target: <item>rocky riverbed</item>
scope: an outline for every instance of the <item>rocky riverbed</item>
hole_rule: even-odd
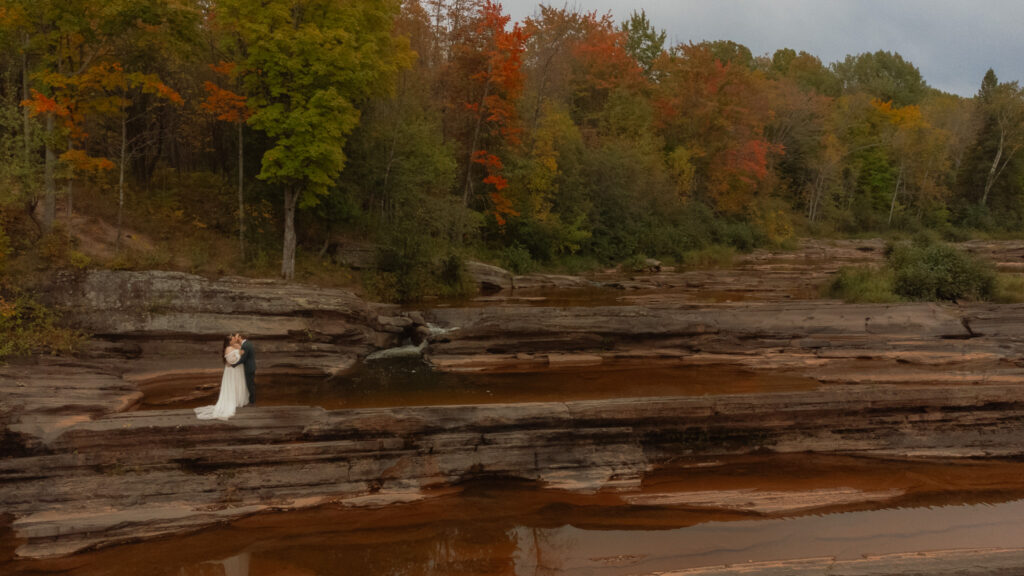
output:
[[[780,254],[754,253],[729,270],[594,276],[574,283],[538,276],[464,306],[439,306],[419,311],[368,303],[349,292],[243,279],[209,280],[177,273],[91,272],[59,278],[48,296],[74,323],[96,336],[78,358],[44,358],[0,368],[0,504],[11,519],[19,557],[40,558],[193,530],[264,511],[300,509],[332,502],[359,508],[415,501],[436,490],[472,479],[519,477],[551,488],[586,493],[613,491],[642,500],[644,479],[680,461],[770,453],[840,454],[892,462],[951,462],[1015,460],[1024,455],[1024,388],[1020,388],[1024,306],[980,304],[852,305],[798,297],[842,263],[879,260],[881,242],[807,243],[801,251]],[[316,406],[254,406],[226,422],[199,422],[189,410],[135,410],[153,385],[186,396],[197,393],[197,382],[216,379],[218,338],[237,329],[257,341],[261,374],[341,376],[369,353],[426,339],[425,358],[439,371],[545,371],[623,362],[728,366],[816,379],[819,388],[774,392],[473,405],[328,409]],[[755,489],[754,493],[673,491],[656,504],[728,510],[740,499],[773,510],[811,510],[878,500],[878,494],[829,490],[794,493]],[[1024,252],[1018,244],[971,246],[1011,270]],[[590,306],[553,306],[552,291],[582,289],[599,293]],[[747,298],[701,300],[694,294],[730,287]]]

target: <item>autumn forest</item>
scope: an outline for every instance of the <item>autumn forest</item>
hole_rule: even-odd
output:
[[[641,11],[618,23],[608,14],[541,5],[526,22],[512,22],[499,4],[484,0],[2,0],[0,18],[0,267],[35,253],[60,266],[154,267],[216,273],[250,269],[302,280],[332,265],[339,246],[356,241],[377,247],[377,273],[366,279],[368,289],[387,300],[416,299],[429,287],[458,290],[461,262],[472,257],[520,272],[536,268],[587,269],[652,257],[684,262],[687,255],[717,246],[742,251],[761,246],[784,247],[799,235],[914,234],[923,230],[946,237],[1013,233],[1024,228],[1024,91],[990,70],[969,99],[932,89],[913,63],[890,51],[856,54],[831,64],[791,47],[760,55],[730,40],[668,45],[665,33]],[[114,232],[112,252],[106,260],[84,253],[89,235],[77,213],[103,220]],[[144,249],[129,242],[142,234],[150,240]]]

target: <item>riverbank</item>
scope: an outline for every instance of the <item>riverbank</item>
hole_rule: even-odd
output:
[[[496,300],[418,310],[366,303],[348,292],[242,279],[209,280],[177,273],[95,272],[59,280],[49,298],[73,321],[96,336],[77,359],[40,359],[0,368],[1,504],[9,514],[18,556],[37,559],[196,530],[259,513],[331,505],[377,507],[420,500],[466,483],[513,477],[557,492],[616,493],[639,502],[648,483],[686,458],[703,461],[763,454],[825,454],[864,458],[883,466],[992,464],[1020,458],[1024,399],[1018,346],[1024,336],[1024,305],[848,304],[832,301],[768,297],[729,302],[694,302],[685,289],[665,289],[660,273],[617,280],[655,288],[599,288],[623,296],[649,292],[657,301],[597,306],[543,306]],[[262,375],[322,378],[326,385],[358,385],[345,377],[368,353],[425,338],[422,352],[435,369],[456,374],[533,372],[557,385],[557,371],[612,371],[623,363],[680,367],[718,366],[817,382],[815,387],[763,391],[736,389],[640,398],[626,394],[599,398],[363,408],[267,405],[246,408],[228,422],[199,422],[188,409],[140,410],[148,394],[177,398],[209,395],[218,338],[232,329],[245,332],[258,343]],[[878,495],[859,490],[813,492],[756,488],[738,497],[786,511],[828,510],[838,505],[895,505],[906,493]],[[660,505],[700,506],[725,513],[735,506],[736,492],[674,489]],[[819,259],[784,256],[793,278],[803,283]],[[851,258],[875,251],[844,247]],[[618,372],[625,390],[632,386],[629,373]],[[979,485],[962,487],[966,493],[986,491]]]

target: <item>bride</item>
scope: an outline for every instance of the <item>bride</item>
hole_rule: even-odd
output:
[[[245,406],[249,401],[244,374],[243,366],[239,362],[244,352],[241,348],[241,343],[234,338],[230,336],[224,339],[223,346],[223,360],[225,365],[218,399],[216,405],[199,407],[194,409],[198,419],[217,419],[226,420],[234,415],[238,407]]]

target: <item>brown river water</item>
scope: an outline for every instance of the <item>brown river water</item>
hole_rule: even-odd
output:
[[[740,489],[796,491],[841,486],[867,491],[888,490],[903,494],[882,502],[828,507],[788,516],[668,505],[636,505],[620,492],[582,495],[542,489],[527,482],[477,482],[439,492],[419,502],[378,509],[350,509],[336,504],[306,511],[263,514],[194,534],[84,553],[65,559],[42,561],[10,561],[16,543],[8,530],[0,533],[0,574],[34,574],[228,576],[331,574],[509,576],[560,575],[624,576],[713,565],[828,556],[851,560],[865,555],[970,548],[1018,548],[1024,541],[1024,463],[907,464],[830,456],[751,456],[721,462],[693,462],[652,474],[635,494]]]
[[[815,389],[819,383],[811,378],[781,373],[756,372],[728,366],[685,366],[677,362],[640,361],[619,361],[588,367],[495,373],[444,373],[434,371],[418,359],[362,363],[351,373],[331,379],[315,376],[266,374],[258,376],[258,397],[261,405],[316,405],[331,409],[409,406],[562,401],[633,397],[688,396],[782,392]],[[147,393],[141,409],[191,408],[215,402],[219,378],[188,382],[150,383],[143,387]]]

